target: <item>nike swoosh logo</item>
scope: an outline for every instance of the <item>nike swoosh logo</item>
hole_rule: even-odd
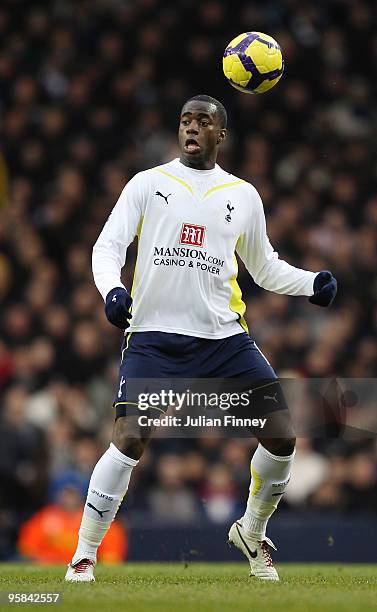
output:
[[[250,555],[251,558],[256,558],[257,556],[257,550],[253,551],[251,551],[251,550],[247,544],[242,536],[238,526],[241,526],[240,523],[236,522],[236,527],[238,534],[240,538],[247,550]]]

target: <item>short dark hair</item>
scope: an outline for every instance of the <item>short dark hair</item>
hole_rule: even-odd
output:
[[[227,113],[225,108],[223,104],[219,101],[211,96],[202,94],[203,95],[197,95],[192,97],[186,101],[184,105],[185,105],[189,102],[194,101],[201,101],[212,104],[216,106],[216,112],[218,116],[221,128],[227,128]]]

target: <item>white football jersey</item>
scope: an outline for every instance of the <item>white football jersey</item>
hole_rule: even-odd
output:
[[[315,273],[296,268],[279,259],[268,239],[262,202],[255,188],[250,184],[228,173],[217,165],[212,170],[194,170],[176,159],[168,163],[136,174],[124,188],[93,249],[93,274],[96,285],[104,299],[110,290],[123,285],[120,279],[121,270],[125,263],[127,246],[138,236],[138,251],[132,290],[133,301],[131,326],[128,331],[160,331],[213,339],[228,337],[248,330],[244,319],[245,307],[237,281],[237,263],[235,252],[239,255],[256,283],[267,290],[290,295],[312,295]]]

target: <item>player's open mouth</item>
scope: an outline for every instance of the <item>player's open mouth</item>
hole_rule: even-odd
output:
[[[200,151],[201,147],[200,146],[195,139],[187,139],[184,146],[184,150],[188,153],[194,153],[194,154]]]

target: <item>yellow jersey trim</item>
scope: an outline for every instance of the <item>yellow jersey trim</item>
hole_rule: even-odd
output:
[[[182,185],[194,196],[194,193],[192,187],[187,183],[181,179],[169,173],[164,170],[157,168],[156,171],[178,182]]]
[[[137,268],[138,258],[138,254],[137,254],[134,271],[132,284],[131,289],[131,295],[132,299],[134,297],[134,293],[136,281]],[[136,234],[139,242],[140,238],[144,220],[144,216],[141,216],[138,226]],[[132,304],[131,306],[131,313],[132,311]]]
[[[239,286],[237,281],[238,269],[238,264],[237,259],[235,254],[234,259],[236,267],[236,271],[234,275],[230,278],[231,295],[229,305],[230,310],[238,314],[239,322],[242,327],[246,333],[249,333],[248,327],[244,315],[246,310],[246,306],[242,299],[242,292]]]
[[[241,184],[246,182],[243,180],[240,180],[232,182],[216,186],[210,189],[204,194],[203,198],[205,198],[212,194],[213,192],[226,188],[234,186]]]
[[[136,234],[139,240],[140,236],[142,229],[144,219],[144,215],[142,215],[139,222],[137,229],[137,230]]]

